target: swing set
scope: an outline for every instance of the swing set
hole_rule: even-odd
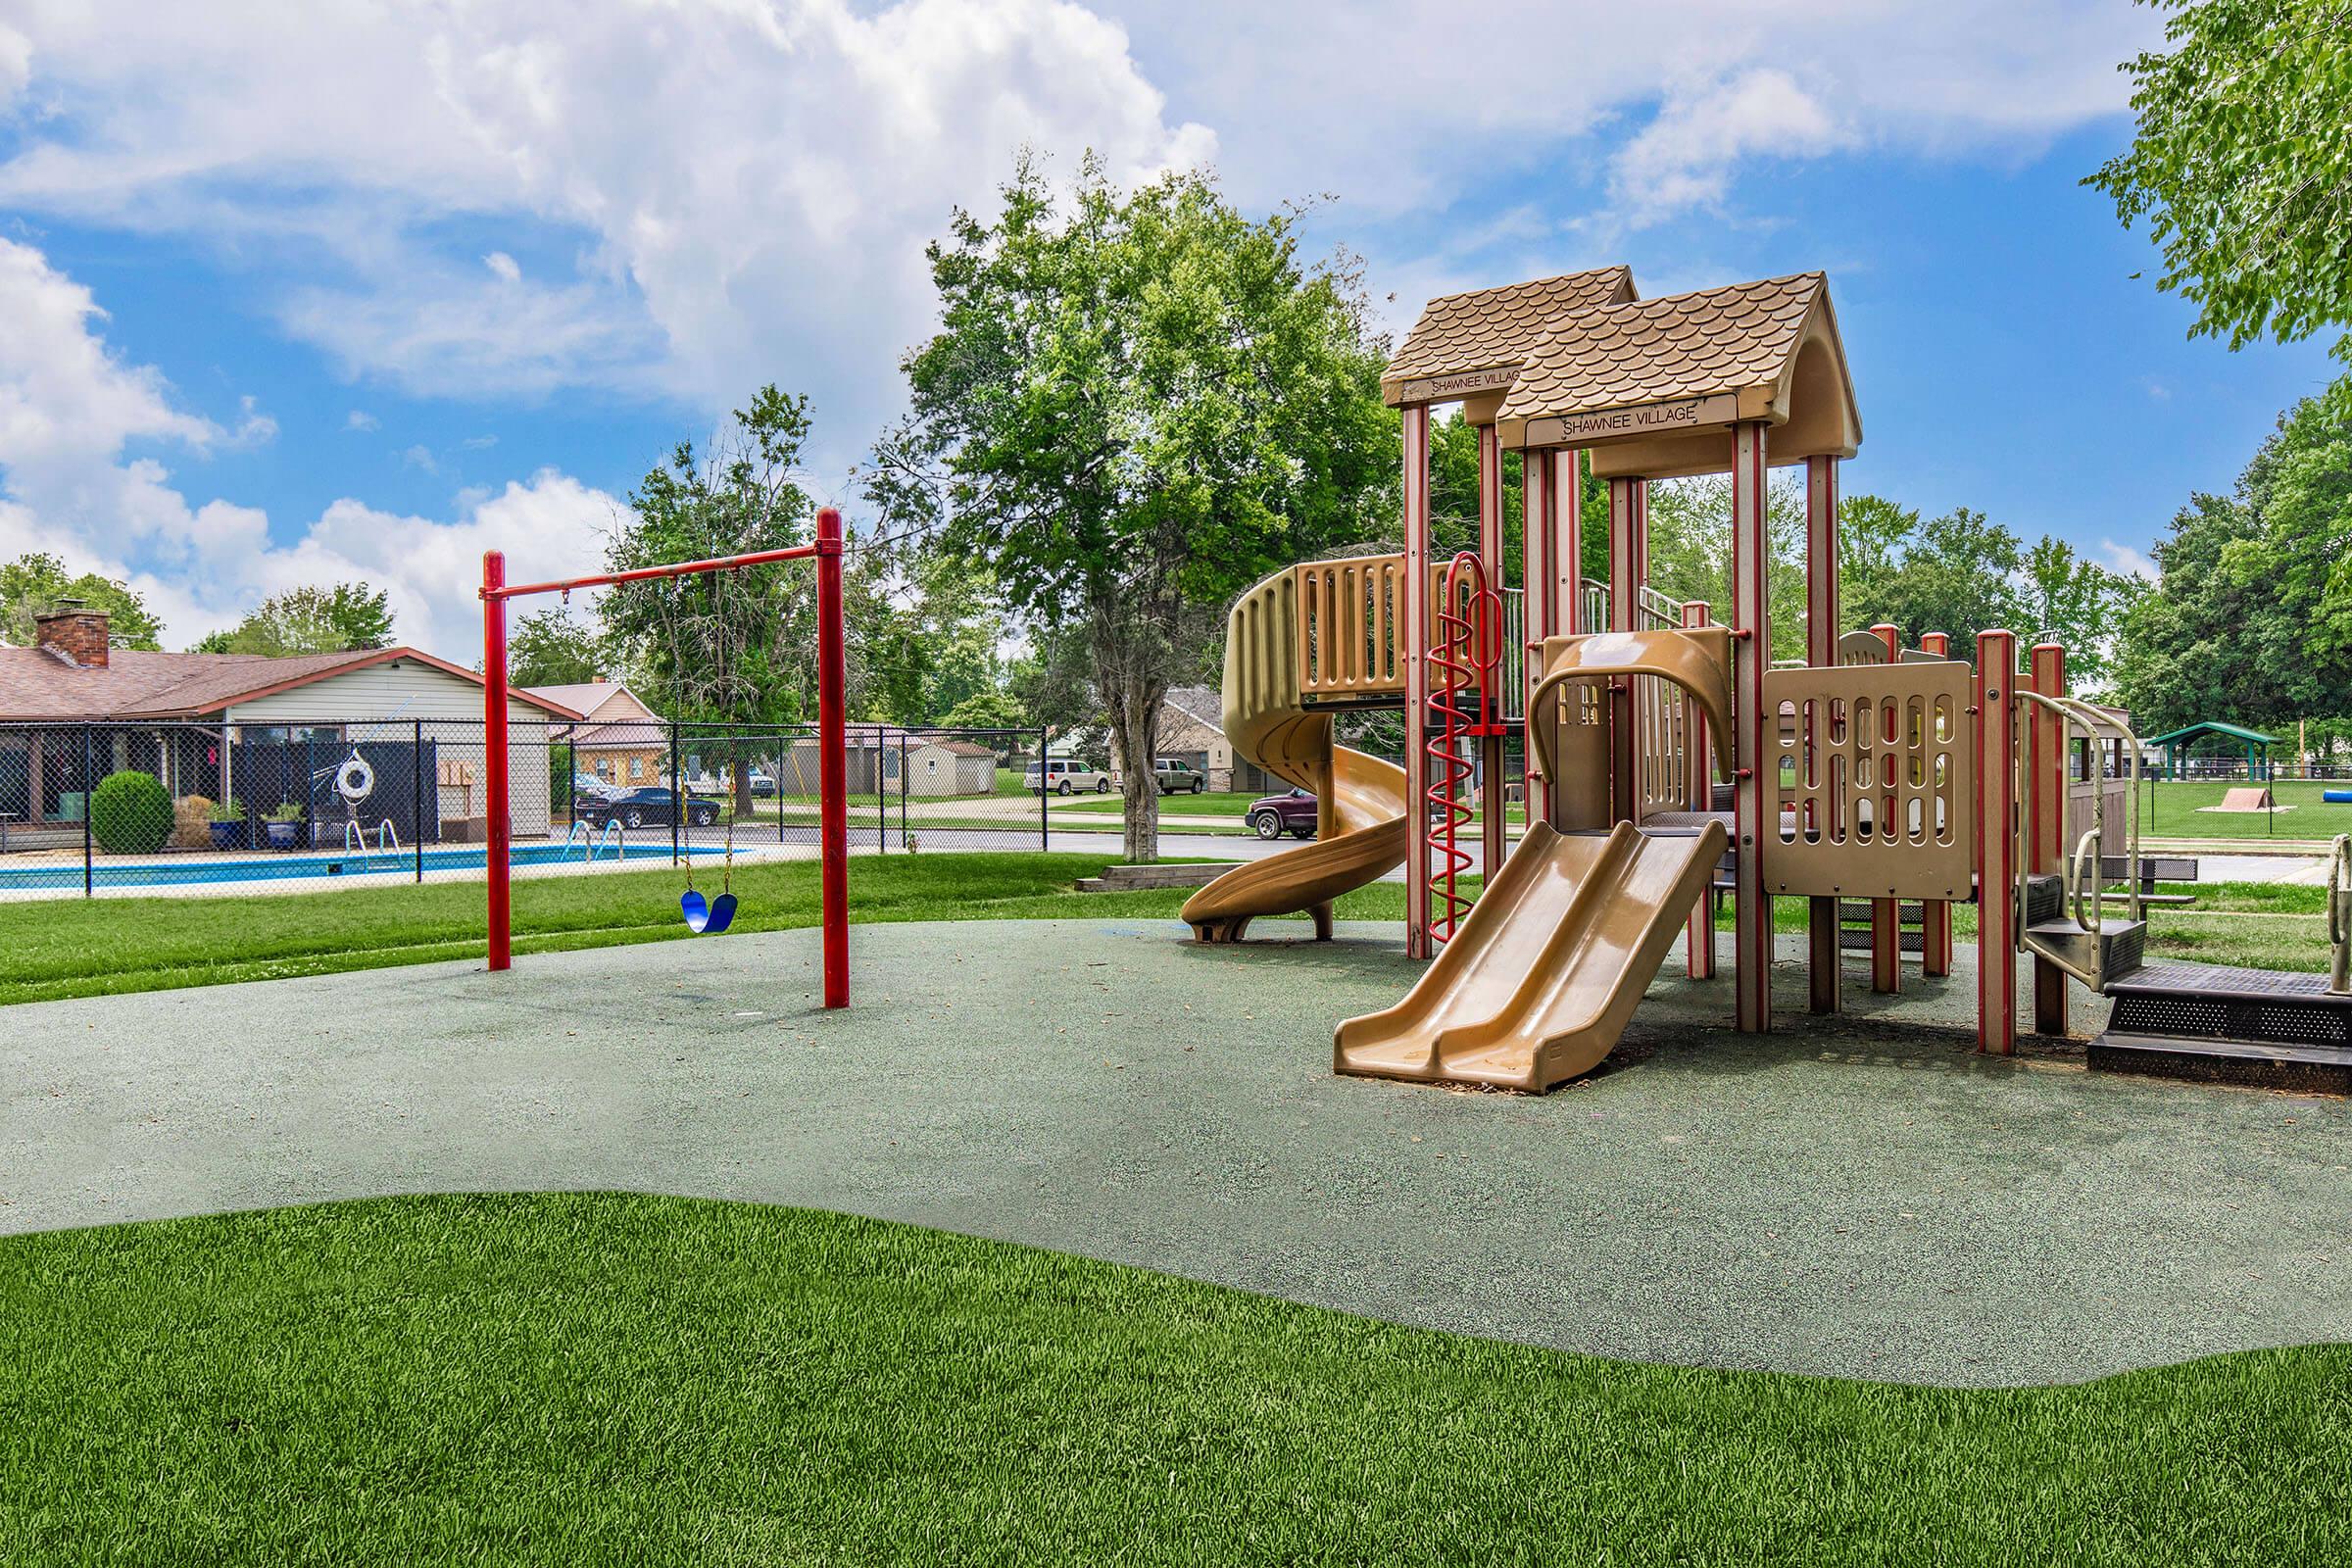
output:
[[[810,559],[816,564],[822,961],[824,1006],[848,1006],[846,706],[841,560],[844,533],[839,512],[828,507],[817,514],[815,539],[808,545],[517,586],[506,583],[504,552],[488,551],[483,557],[485,772],[487,802],[488,966],[493,971],[511,968],[512,952],[509,693],[506,606],[509,600],[582,588],[727,573],[771,563]],[[680,908],[689,930],[699,935],[724,932],[737,912],[731,886],[733,822],[729,814],[721,893],[711,901],[694,887],[690,850]],[[684,779],[672,778],[678,812],[687,809]],[[722,641],[720,680],[725,680]]]

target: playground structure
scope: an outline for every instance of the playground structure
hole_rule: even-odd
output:
[[[1433,300],[1383,376],[1403,422],[1403,552],[1298,564],[1245,594],[1230,616],[1223,700],[1236,751],[1318,797],[1318,841],[1230,872],[1193,897],[1183,914],[1203,942],[1237,941],[1254,917],[1306,910],[1328,938],[1332,899],[1404,864],[1407,956],[1436,959],[1396,1006],[1338,1025],[1333,1055],[1340,1072],[1542,1091],[1593,1067],[1612,1048],[1679,933],[1692,978],[1715,974],[1715,893],[1728,887],[1733,916],[1733,1015],[1740,1032],[1771,1030],[1774,898],[1806,899],[1810,1010],[1839,1011],[1846,909],[1865,904],[1873,991],[1897,992],[1907,944],[1928,978],[1950,972],[1953,903],[1977,904],[1979,1049],[2015,1051],[2019,955],[2032,957],[2034,1029],[2066,1033],[2069,978],[2117,998],[2116,1019],[2091,1052],[2094,1065],[2352,1081],[2352,991],[2318,979],[2142,962],[2145,939],[2137,814],[2140,745],[2117,714],[2069,696],[2064,648],[1986,630],[1969,660],[1933,632],[1905,650],[1892,626],[1838,633],[1838,468],[1861,442],[1860,418],[1824,275],[1814,272],[1642,301],[1622,266]],[[1704,473],[1732,478],[1731,625],[1647,588],[1647,483]],[[1448,402],[1478,430],[1480,546],[1448,563],[1431,559],[1428,476],[1431,412]],[[1767,468],[1786,464],[1805,469],[1805,660],[1776,667],[1768,581]],[[1403,709],[1406,767],[1399,769],[1334,743],[1333,715],[1368,706]],[[1606,484],[1610,571],[1604,585],[1581,580],[1581,465]],[[1523,454],[1524,551],[1517,589],[1503,588],[1502,451]],[[1528,832],[1510,849],[1499,783],[1511,731],[1523,730]],[[1459,878],[1475,858],[1486,880],[1474,903]],[[1487,781],[1483,813],[1466,797],[1473,777]]]
[[[806,545],[543,582],[509,585],[503,551],[485,552],[483,566],[486,864],[488,923],[487,967],[500,972],[512,965],[512,831],[508,715],[509,677],[506,606],[513,599],[554,593],[565,598],[578,589],[730,572],[769,564],[808,560],[815,564],[817,611],[819,806],[823,1005],[830,1009],[849,1005],[847,892],[848,840],[846,677],[841,559],[844,539],[841,514],[828,507],[817,513],[813,541]],[[694,888],[689,858],[681,915],[691,932],[717,934],[731,920],[736,903],[730,890],[711,902]],[[727,858],[731,873],[733,839],[730,822]]]

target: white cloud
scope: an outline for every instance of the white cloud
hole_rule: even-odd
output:
[[[482,258],[484,264],[492,273],[502,280],[509,283],[519,282],[521,274],[519,266],[512,256],[502,251],[492,251]]]
[[[353,410],[346,416],[345,430],[356,432],[370,432],[380,428],[380,420],[374,416],[363,410]]]
[[[1735,167],[1749,157],[1806,158],[1856,144],[1856,132],[1839,124],[1819,97],[1802,86],[1790,73],[1777,68],[1755,68],[1729,77],[1670,89],[1655,119],[1612,158],[1610,191],[1626,222],[1639,226],[1690,207],[1713,206],[1725,199]]]
[[[417,468],[428,474],[436,474],[439,470],[434,455],[429,448],[421,444],[416,444],[404,449],[400,455],[405,466]]]
[[[2137,577],[2153,581],[2160,575],[2157,565],[2150,557],[2135,547],[2103,537],[2097,546],[2103,566],[2119,574]]]
[[[0,238],[0,560],[40,549],[131,583],[164,619],[173,646],[236,621],[262,596],[303,584],[361,578],[388,590],[403,639],[464,663],[477,656],[479,557],[486,548],[506,548],[519,572],[554,577],[593,569],[607,533],[625,509],[613,498],[551,469],[467,498],[452,521],[382,513],[352,499],[337,500],[288,543],[273,542],[269,516],[261,510],[219,499],[192,507],[161,458],[137,447],[195,453],[275,430],[250,400],[241,400],[235,433],[178,406],[159,372],[119,359],[94,328],[104,318],[88,292],[28,247]]]

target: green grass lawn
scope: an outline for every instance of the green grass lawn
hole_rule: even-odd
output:
[[[24,1236],[0,1241],[0,1553],[9,1562],[1359,1563],[2322,1564],[2352,1551],[2352,1350],[2336,1347],[2240,1354],[2064,1388],[1957,1391],[1616,1362],[1392,1325],[1114,1265],[857,1218],[704,1200],[590,1194],[413,1198]]]
[[[1182,794],[1163,797],[1160,805],[1163,815],[1243,817],[1252,803],[1265,797],[1261,795],[1237,792],[1205,792],[1200,795]],[[1057,823],[1068,814],[1099,813],[1116,816],[1122,812],[1122,802],[1115,795],[1106,799],[1087,797],[1054,807],[1053,815]],[[1515,824],[1524,824],[1524,808],[1514,804],[1507,808],[1507,820]]]
[[[2277,806],[2295,808],[2276,813],[2226,813],[2198,809],[2219,805],[2229,789],[2249,787],[2244,782],[2158,781],[2141,785],[2141,832],[2145,837],[2230,839],[2329,839],[2352,830],[2352,804],[2328,804],[2322,798],[2325,789],[2352,790],[2352,781],[2280,781],[2271,786]]]

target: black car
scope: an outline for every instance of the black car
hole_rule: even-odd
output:
[[[598,826],[614,819],[630,828],[672,824],[676,814],[676,795],[666,786],[649,786],[626,790],[606,801],[579,800],[575,812],[579,821]],[[689,795],[686,804],[686,820],[692,826],[712,826],[718,821],[721,808],[719,801]]]

